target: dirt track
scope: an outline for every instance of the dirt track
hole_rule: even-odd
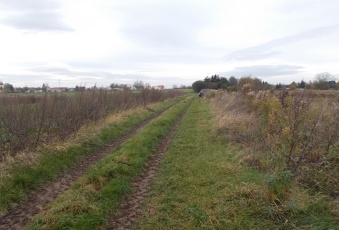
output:
[[[153,179],[156,175],[160,167],[161,161],[166,152],[169,145],[177,130],[177,128],[183,116],[189,107],[190,105],[189,103],[187,106],[181,113],[177,118],[175,124],[171,128],[170,132],[160,141],[157,147],[156,151],[145,167],[145,169],[141,176],[132,184],[133,188],[133,193],[125,198],[119,210],[111,215],[110,218],[107,229],[133,229],[134,222],[140,217],[141,209],[141,203],[145,196],[150,186]]]
[[[6,214],[0,214],[0,230],[10,230],[21,229],[32,220],[33,217],[44,209],[44,207],[56,198],[60,194],[69,189],[74,182],[84,174],[89,167],[104,157],[115,148],[124,143],[128,139],[138,132],[143,127],[151,121],[161,115],[165,111],[174,105],[172,105],[167,107],[163,110],[146,119],[136,127],[119,138],[103,147],[100,151],[87,156],[77,164],[69,169],[56,179],[53,181],[48,183],[38,190],[31,192],[23,202],[10,208]]]

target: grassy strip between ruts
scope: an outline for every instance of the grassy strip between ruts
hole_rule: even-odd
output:
[[[123,198],[131,192],[131,180],[140,174],[146,162],[154,152],[159,141],[162,138],[167,134],[174,123],[177,117],[189,103],[193,97],[187,99],[165,112],[159,117],[144,127],[136,134],[90,169],[70,190],[59,197],[56,201],[52,203],[48,210],[38,215],[28,228],[31,229],[91,229],[104,228],[109,213],[115,210],[117,210]]]
[[[247,168],[239,163],[236,156],[239,150],[229,146],[213,129],[213,118],[209,104],[197,99],[183,118],[176,136],[163,159],[162,166],[152,185],[149,194],[144,200],[142,217],[136,225],[136,229],[336,229],[334,217],[324,198],[318,195],[312,196],[297,187],[292,188],[284,205],[278,205],[269,199],[268,195],[266,175],[253,169]]]
[[[1,174],[0,183],[0,210],[5,210],[13,203],[19,202],[25,198],[28,192],[39,187],[45,183],[55,178],[68,168],[75,164],[86,155],[98,150],[106,144],[130,130],[145,119],[151,116],[158,111],[160,111],[171,104],[184,99],[186,96],[167,101],[164,103],[148,106],[153,110],[138,109],[127,111],[118,122],[113,119],[111,122],[104,121],[103,129],[98,131],[97,135],[88,134],[85,138],[78,143],[72,143],[65,147],[60,148],[46,148],[39,151],[37,155],[37,160],[32,164],[27,164],[27,162],[19,162],[11,168],[6,170],[6,175]]]

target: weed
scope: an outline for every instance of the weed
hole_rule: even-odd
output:
[[[278,171],[291,171],[300,183],[307,186],[317,192],[322,192],[335,197],[339,188],[337,183],[338,173],[336,161],[338,154],[337,148],[339,135],[339,114],[338,97],[338,92],[324,93],[314,91],[292,92],[260,91],[252,96],[248,92],[232,94],[210,100],[217,112],[217,126],[220,134],[226,135],[227,141],[240,143],[243,147],[245,153],[240,160],[245,163],[255,168],[271,172]]]
[[[336,216],[332,214],[336,209],[328,204],[325,198],[318,195],[311,195],[306,191],[299,188],[294,184],[291,172],[283,171],[267,177],[264,173],[239,163],[239,147],[235,148],[217,132],[213,132],[214,122],[210,106],[207,102],[199,100],[194,102],[191,108],[183,119],[181,126],[163,161],[163,166],[154,182],[149,194],[144,203],[142,218],[138,223],[136,229],[313,229],[335,229],[336,223]]]
[[[277,172],[272,175],[269,176],[267,183],[268,187],[269,199],[274,202],[280,204],[287,199],[291,189],[292,181],[292,173],[289,171],[286,171],[282,172]]]

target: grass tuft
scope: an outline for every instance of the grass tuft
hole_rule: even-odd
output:
[[[88,171],[69,191],[59,197],[56,201],[52,203],[49,209],[39,215],[34,223],[39,222],[38,228],[32,223],[29,228],[32,229],[62,229],[66,228],[81,229],[90,229],[102,227],[106,226],[106,219],[110,213],[118,208],[123,198],[131,192],[131,181],[141,173],[146,162],[153,154],[160,139],[165,136],[181,111],[186,107],[186,103],[180,103],[167,111],[161,116],[142,128],[139,132],[129,139],[122,145],[92,167]]]

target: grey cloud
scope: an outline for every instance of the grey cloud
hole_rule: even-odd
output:
[[[143,78],[147,77],[145,75],[127,74],[116,74],[106,71],[75,71],[70,69],[59,67],[47,67],[41,66],[43,67],[37,67],[29,69],[29,71],[35,72],[37,73],[58,76],[58,75],[68,77],[74,77],[78,78],[82,80],[104,79],[109,80],[130,79],[130,80],[139,78]]]
[[[106,58],[99,61],[97,60],[73,60],[67,63],[76,69],[86,68],[95,69],[137,69],[141,70],[148,69],[154,69],[161,64],[165,63],[168,64],[177,63],[182,64],[182,63],[195,65],[198,64],[204,65],[212,63],[213,65],[215,62],[215,57],[205,56],[201,53],[189,52],[179,52],[168,49],[161,52],[156,52],[152,49],[148,49],[147,52],[133,52],[127,51],[122,53],[109,55]]]
[[[112,83],[132,84],[137,80],[154,85],[162,84],[171,89],[173,83],[173,79],[175,79],[175,84],[180,85],[190,85],[196,80],[194,78],[178,76],[166,77],[157,77],[149,76],[141,71],[140,74],[118,74],[107,71],[77,71],[64,67],[59,67],[39,66],[32,68],[26,69],[27,73],[21,74],[16,74],[0,73],[0,78],[3,82],[12,84],[16,87],[31,86],[42,86],[43,83],[49,83],[50,86],[57,86],[59,85],[67,87],[75,87],[76,85],[80,85],[90,87],[94,85],[101,86],[108,86]]]
[[[339,25],[334,25],[332,26],[328,26],[316,28],[308,31],[292,35],[284,38],[276,39],[260,45],[251,47],[233,52],[228,54],[224,57],[226,61],[232,61],[253,60],[257,60],[264,59],[277,56],[283,52],[276,50],[280,47],[305,40],[313,39],[319,37],[328,35],[334,32],[339,32]]]
[[[28,31],[73,31],[73,29],[62,21],[62,16],[56,11],[59,9],[59,5],[57,1],[53,0],[33,0],[21,1],[15,0],[13,1],[9,0],[5,0],[0,3],[1,9],[5,10],[8,15],[0,21],[2,24],[16,28]]]
[[[269,77],[282,75],[293,74],[299,73],[303,71],[303,67],[302,66],[292,65],[252,65],[254,66],[249,66],[237,67],[232,71],[227,72],[226,75],[233,75],[238,77],[250,75],[256,77]]]
[[[57,86],[59,83],[62,86],[73,87],[77,85],[85,85],[86,87],[90,87],[94,85],[103,86],[108,86],[112,83],[122,83],[131,84],[138,79],[144,81],[145,83],[152,79],[145,75],[131,74],[115,74],[110,72],[90,71],[74,71],[66,69],[60,68],[35,68],[33,69],[29,69],[29,73],[21,74],[16,74],[0,73],[0,78],[3,82],[12,84],[16,87],[31,86],[39,86],[44,83],[48,83],[52,86]]]
[[[182,48],[197,43],[197,34],[200,29],[203,28],[213,20],[213,15],[207,14],[207,9],[206,11],[191,2],[175,1],[160,2],[154,1],[155,2],[141,3],[135,2],[132,4],[125,4],[116,8],[121,20],[124,24],[121,30],[127,39],[140,44],[143,45],[155,47],[173,47],[178,46]]]
[[[153,77],[146,75],[151,71],[146,71],[146,74],[139,70],[140,74],[116,74],[111,72],[105,71],[76,71],[69,69],[65,67],[57,67],[41,66],[39,67],[32,68],[28,70],[38,75],[49,76],[44,78],[47,83],[49,79],[56,82],[59,79],[66,81],[71,78],[73,82],[79,82],[73,84],[83,84],[85,83],[90,84],[94,84],[107,86],[112,83],[116,83],[133,84],[136,80],[140,80],[145,83],[149,83],[152,85],[163,84],[167,87],[172,87],[173,79],[177,79],[175,81],[177,85],[190,85],[194,80],[187,78],[175,76],[171,77],[161,77],[161,79],[157,77]]]
[[[2,0],[0,3],[0,7],[5,8],[8,10],[25,10],[44,9],[55,9],[59,7],[59,5],[57,1],[55,0],[26,0],[24,1],[20,0]]]

